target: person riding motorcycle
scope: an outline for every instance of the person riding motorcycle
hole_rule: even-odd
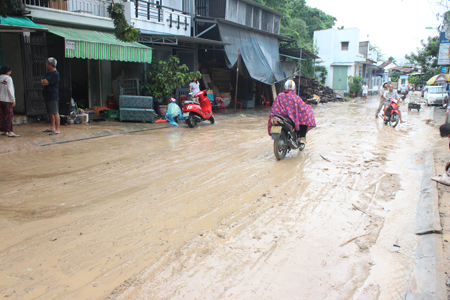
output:
[[[398,95],[397,91],[395,91],[393,85],[391,84],[390,83],[389,88],[387,91],[385,91],[383,96],[386,100],[384,112],[385,117],[388,109],[389,109],[390,103],[390,99],[396,98],[401,104],[401,100],[399,96]],[[404,123],[406,122],[402,120],[402,117],[400,109],[398,109],[400,119],[400,123]]]
[[[296,131],[300,142],[306,143],[306,133],[311,129],[316,126],[316,124],[313,111],[311,106],[304,103],[302,99],[295,92],[296,86],[294,80],[286,80],[284,87],[284,91],[279,94],[274,101],[269,118],[268,127],[269,136],[272,125],[271,120],[274,115],[279,115],[283,117],[291,119],[294,122]]]

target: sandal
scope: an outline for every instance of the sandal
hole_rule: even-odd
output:
[[[56,135],[61,133],[59,132],[57,132],[53,131],[48,135]]]
[[[48,129],[44,129],[46,130],[43,130],[43,132],[53,132],[53,130]]]
[[[12,135],[6,135],[9,137],[20,137],[20,135],[14,134]]]

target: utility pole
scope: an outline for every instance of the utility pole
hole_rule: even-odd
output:
[[[299,74],[298,87],[298,91],[297,95],[300,96],[300,83],[301,77],[300,79],[301,74],[301,70],[302,58],[302,48],[300,48],[300,61]]]
[[[238,88],[238,81],[239,69],[240,53],[240,49],[238,49],[237,63],[236,78],[236,84],[235,93],[235,97],[234,112],[236,113],[237,96]]]

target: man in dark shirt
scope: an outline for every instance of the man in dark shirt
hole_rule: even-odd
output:
[[[42,80],[40,81],[43,86],[43,94],[47,109],[47,111],[50,117],[50,129],[43,130],[45,132],[49,132],[50,135],[55,135],[60,133],[59,124],[60,124],[59,107],[59,90],[58,90],[60,78],[59,72],[56,70],[57,60],[52,57],[47,59],[46,67],[48,71]]]

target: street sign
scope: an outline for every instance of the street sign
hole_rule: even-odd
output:
[[[445,31],[447,32],[441,32],[440,35],[440,44],[438,58],[438,65],[450,65],[450,52],[449,54],[450,48],[450,39],[449,41],[450,35],[450,30],[449,32]]]
[[[447,73],[448,71],[448,66],[442,66],[441,74],[442,73]]]

